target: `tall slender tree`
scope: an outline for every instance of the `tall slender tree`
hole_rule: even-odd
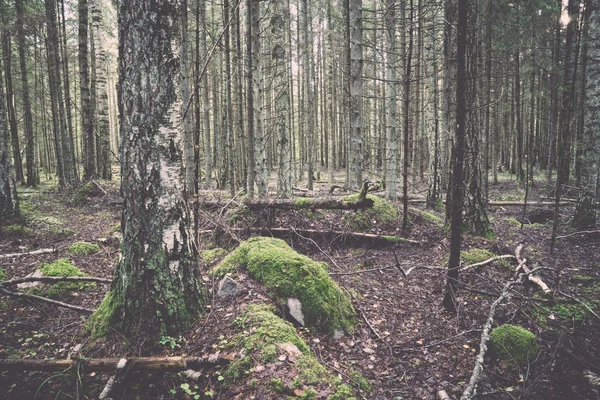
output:
[[[96,175],[96,164],[95,139],[94,130],[92,122],[92,114],[90,92],[89,62],[88,61],[89,54],[88,35],[88,0],[78,0],[78,15],[79,19],[78,44],[79,51],[78,55],[79,69],[79,78],[81,109],[81,121],[83,141],[83,155],[84,179],[88,180],[93,179]]]
[[[387,84],[385,101],[386,117],[386,153],[385,157],[386,163],[386,180],[385,184],[386,190],[386,198],[390,200],[396,200],[397,196],[396,189],[397,167],[397,144],[396,121],[397,88],[396,77],[396,15],[395,11],[396,5],[396,0],[386,0],[386,11],[385,18],[386,30],[385,32],[387,56]]]
[[[13,174],[11,162],[11,156],[9,148],[9,144],[10,140],[6,114],[6,101],[4,92],[2,72],[2,68],[0,65],[0,224],[10,217],[19,215],[19,210],[15,179]]]
[[[348,150],[349,160],[348,166],[349,172],[349,187],[357,191],[362,186],[363,160],[363,132],[362,105],[363,87],[362,83],[363,65],[363,56],[362,33],[363,28],[362,5],[362,0],[349,0],[350,46],[350,96],[349,119],[349,146]]]

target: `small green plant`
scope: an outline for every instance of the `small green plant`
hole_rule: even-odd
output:
[[[535,335],[522,327],[509,324],[505,324],[492,330],[490,334],[490,347],[493,353],[501,359],[508,361],[514,361],[521,366],[525,366],[532,361],[536,359],[539,353],[539,347],[536,341]]]
[[[274,378],[272,379],[271,380],[270,385],[273,390],[279,393],[282,393],[283,391],[283,383],[281,378]]]
[[[21,225],[7,225],[9,226],[3,226],[2,231],[11,237],[23,237],[28,235],[31,231],[28,227]]]
[[[6,273],[4,269],[2,268],[0,268],[0,282],[4,281],[6,278]]]
[[[206,263],[210,264],[227,254],[227,250],[226,250],[222,248],[213,248],[215,249],[204,250],[200,251],[199,255]]]
[[[199,388],[196,384],[193,389],[192,389],[188,383],[183,383],[179,386],[184,392],[186,394],[196,400],[200,399],[200,395],[197,391]]]
[[[180,335],[178,338],[174,338],[170,336],[161,336],[158,342],[158,344],[164,346],[168,346],[173,350],[179,347],[182,342],[183,342],[183,339]]]
[[[100,247],[96,244],[91,243],[87,242],[77,242],[72,244],[69,248],[69,252],[74,255],[79,256],[85,256],[90,255],[96,253],[100,251]]]

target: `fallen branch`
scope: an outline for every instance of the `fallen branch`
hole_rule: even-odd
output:
[[[95,277],[70,277],[66,276],[62,277],[31,276],[29,277],[17,278],[0,282],[0,286],[14,285],[29,282],[50,282],[52,283],[64,281],[86,281],[91,282],[110,283],[113,281],[110,279]]]
[[[307,198],[285,199],[267,199],[261,198],[249,199],[245,199],[239,203],[253,211],[257,211],[265,209],[278,209],[287,210],[310,209],[358,210],[372,207],[374,203],[373,200],[368,198],[355,200],[345,200],[344,198],[328,197],[319,197]],[[221,208],[226,204],[220,201],[205,201],[198,204],[201,209],[208,209]]]
[[[515,256],[518,260],[519,264],[515,272],[519,273],[521,268],[527,276],[529,281],[536,284],[546,295],[551,295],[551,290],[537,275],[533,275],[531,270],[527,267],[526,262],[526,258],[521,258],[520,254],[523,248],[523,244],[519,244],[515,252]]]
[[[24,256],[33,255],[39,255],[44,254],[53,253],[57,251],[57,249],[53,248],[44,248],[46,249],[41,249],[33,251],[21,253],[15,253],[0,255],[0,259]]]
[[[292,235],[311,237],[317,237],[320,239],[326,238],[332,241],[344,243],[347,241],[354,242],[360,245],[383,246],[388,246],[400,243],[405,243],[417,245],[421,243],[419,241],[388,235],[381,235],[364,233],[336,231],[308,230],[281,228],[230,228],[228,233],[242,233],[264,236],[269,236],[283,238]],[[206,235],[213,234],[214,230],[204,230],[199,232],[200,235]]]
[[[115,370],[121,360],[118,358],[102,358],[98,359],[74,359],[54,360],[32,359],[0,359],[0,371],[16,371],[20,370],[33,371],[62,371],[80,366],[90,371],[98,371],[109,372]],[[191,368],[195,368],[212,367],[216,365],[224,365],[230,362],[224,358],[213,359],[202,357],[185,357],[177,356],[175,357],[141,357],[130,359],[127,368],[128,371],[184,371]]]
[[[516,258],[513,254],[508,254],[504,255],[496,256],[481,262],[468,265],[460,268],[459,271],[463,271],[472,268],[483,266],[488,264],[494,261],[501,259]]]
[[[59,301],[27,293],[23,293],[10,291],[6,289],[0,284],[0,293],[8,296],[17,297],[36,300],[48,303],[62,307],[72,309],[78,311],[89,313],[93,313],[95,310],[73,305]]]
[[[569,237],[580,234],[587,234],[600,233],[600,230],[594,230],[592,231],[580,231],[574,232],[570,234],[560,236],[556,236],[556,239],[568,238]]]
[[[99,396],[99,399],[102,400],[108,399],[110,394],[114,389],[121,381],[126,371],[125,369],[129,360],[123,358],[119,360],[119,361],[116,367],[115,372],[109,379],[106,385]]]

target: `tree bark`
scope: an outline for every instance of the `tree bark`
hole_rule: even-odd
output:
[[[10,217],[19,215],[19,207],[14,176],[12,171],[11,158],[9,147],[9,143],[10,139],[6,116],[6,103],[3,85],[2,68],[0,66],[0,221],[5,221]]]
[[[386,198],[389,200],[395,200],[397,196],[396,188],[397,168],[397,144],[396,121],[397,93],[396,72],[396,15],[395,10],[396,4],[396,0],[387,0],[386,5],[386,18],[385,16],[386,29],[387,71],[387,87],[385,100],[386,120],[386,171],[385,176]]]
[[[84,180],[92,180],[96,175],[96,157],[94,128],[92,122],[92,114],[90,92],[90,83],[88,58],[89,54],[88,45],[88,26],[89,22],[88,13],[88,0],[79,0],[78,4],[79,20],[79,33],[78,40],[79,52],[78,57],[79,63],[81,114],[81,118],[84,154],[83,153],[84,175]]]
[[[362,98],[363,92],[362,85],[363,63],[362,34],[363,27],[362,14],[362,0],[349,0],[350,40],[350,97],[349,120],[350,129],[349,136],[349,146],[348,150],[349,160],[349,187],[357,191],[362,186],[363,153],[362,110]]]
[[[183,167],[182,101],[180,97],[180,42],[178,2],[174,0],[159,0],[149,3],[143,0],[132,0],[119,3],[119,97],[123,113],[121,117],[122,149],[121,154],[122,188],[124,203],[122,222],[122,257],[117,267],[111,288],[100,307],[88,323],[95,335],[104,335],[113,327],[133,343],[138,343],[144,353],[152,348],[160,335],[177,336],[187,329],[201,312],[203,303],[203,288],[197,269],[197,255],[190,233],[190,215],[187,207]]]

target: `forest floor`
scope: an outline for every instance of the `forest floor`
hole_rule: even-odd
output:
[[[367,247],[328,238],[290,236],[286,240],[296,251],[328,264],[331,277],[350,293],[359,319],[353,334],[338,339],[304,329],[298,331],[322,364],[351,387],[358,399],[433,399],[437,390],[445,389],[452,398],[459,398],[470,377],[479,348],[480,336],[492,302],[499,296],[503,284],[513,277],[515,262],[495,263],[461,272],[458,311],[452,314],[443,311],[441,303],[449,241],[443,225],[443,211],[424,211],[424,204],[413,204],[409,209],[410,223],[408,238],[419,242]],[[599,399],[584,379],[584,369],[600,374],[600,259],[600,234],[579,234],[559,239],[552,255],[549,250],[552,223],[548,207],[520,226],[521,206],[491,207],[489,214],[495,236],[492,240],[465,235],[462,250],[476,256],[481,249],[498,255],[513,254],[520,243],[530,266],[546,267],[538,272],[555,294],[554,302],[539,296],[534,286],[518,286],[496,311],[493,327],[507,322],[524,327],[536,335],[542,352],[524,368],[487,356],[478,399]],[[0,236],[0,256],[43,248],[56,248],[54,253],[0,258],[5,280],[28,276],[42,264],[66,258],[87,275],[111,279],[118,258],[120,219],[117,180],[74,194],[59,193],[48,181],[39,188],[19,190],[24,220],[3,224]],[[88,314],[39,302],[2,296],[0,300],[0,358],[122,357],[124,353],[117,340],[92,344],[82,328]],[[241,294],[232,300],[222,301],[213,296],[217,282],[207,274],[214,263],[199,266],[210,293],[205,314],[184,337],[162,339],[156,355],[206,355],[221,349],[240,332],[232,323],[246,304],[269,300],[268,294],[256,283],[243,279]],[[255,377],[252,387],[248,382],[222,387],[222,366],[206,371],[200,383],[188,382],[174,373],[128,374],[124,391],[138,398],[184,399],[188,398],[255,399],[287,398],[266,384],[274,372],[247,371]],[[215,230],[201,238],[201,248],[216,246],[233,248],[237,242],[226,234],[227,226],[272,228],[277,227],[331,231],[356,231],[347,220],[352,211],[284,211],[268,210],[254,214],[234,208],[201,213],[199,231]],[[54,373],[10,371],[0,371],[0,397],[8,399],[57,399],[96,398],[106,383],[108,374],[71,369]],[[97,308],[109,285],[98,283],[60,292],[58,300],[89,308]],[[525,191],[509,176],[501,173],[498,185],[490,185],[491,200],[522,201]],[[362,232],[400,236],[401,214],[399,219],[383,224],[367,214],[368,225]],[[99,251],[88,255],[75,254],[70,245],[82,241],[99,244]],[[539,176],[528,200],[538,201],[551,193]],[[567,222],[574,206],[564,206],[560,235],[570,232]],[[311,195],[326,195],[330,185],[322,182]],[[226,197],[225,192],[212,191],[210,195]],[[398,265],[405,271],[415,267],[406,277]],[[45,293],[46,285],[34,289]]]

